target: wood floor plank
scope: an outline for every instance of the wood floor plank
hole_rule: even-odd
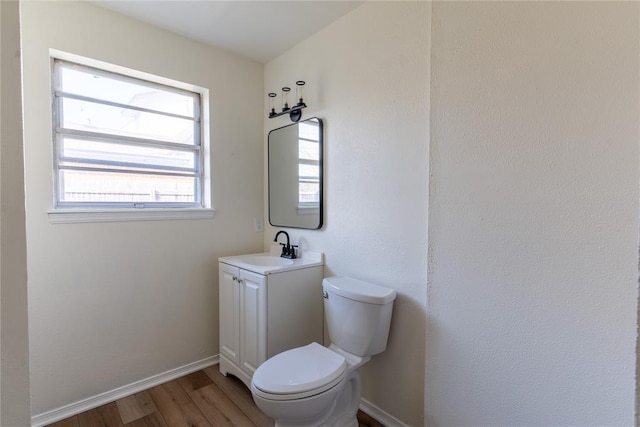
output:
[[[173,381],[154,387],[148,391],[151,396],[162,417],[167,424],[172,427],[211,427],[211,425],[207,420],[202,413],[177,381]]]
[[[221,390],[229,397],[256,426],[261,427],[273,427],[275,423],[272,419],[260,411],[254,403],[250,390],[238,379],[232,376],[226,377],[220,373],[217,365],[204,369],[204,371]]]
[[[78,416],[76,415],[69,418],[57,422],[49,425],[48,427],[81,427],[78,420]]]
[[[384,425],[379,422],[372,417],[365,413],[360,410],[359,410],[357,414],[358,424],[359,422],[359,427],[384,427]]]
[[[196,390],[191,396],[196,404],[211,423],[217,427],[247,427],[256,425],[242,411],[216,384],[213,383],[208,386]]]
[[[180,384],[178,380],[174,380],[169,382],[165,383],[160,386],[166,393],[168,393],[175,402],[180,405],[185,405],[193,402]]]
[[[78,414],[78,422],[81,427],[121,427],[123,426],[116,403],[110,403],[80,414]]]
[[[123,423],[126,424],[148,415],[157,411],[157,409],[151,397],[147,391],[143,391],[130,396],[126,397],[116,401],[119,413]]]
[[[186,392],[190,393],[201,388],[209,385],[213,383],[211,379],[201,370],[191,374],[185,376],[178,379],[179,382]]]
[[[152,413],[147,415],[143,417],[137,419],[129,423],[125,424],[125,427],[169,427],[164,420],[161,415],[157,412]]]

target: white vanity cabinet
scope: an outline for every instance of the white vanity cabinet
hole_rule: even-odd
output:
[[[279,266],[249,264],[244,261],[259,262],[263,255],[267,259],[274,259],[268,253],[235,257],[227,257],[219,259],[220,372],[225,375],[231,374],[239,378],[249,387],[253,373],[261,363],[280,352],[314,342],[323,343],[323,310],[322,287],[323,270],[321,253],[319,258],[292,260],[290,265]]]

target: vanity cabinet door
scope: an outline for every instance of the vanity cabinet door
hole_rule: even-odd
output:
[[[308,344],[313,341],[323,343],[321,286],[323,266],[316,266],[264,275],[243,269],[241,265],[234,265],[219,261],[219,275],[220,357],[219,370],[225,376],[229,374],[236,376],[249,388],[254,371],[269,357],[283,351]]]
[[[219,287],[220,343],[220,352],[232,362],[240,366],[240,296],[241,292],[240,285],[240,276],[239,269],[220,262],[219,267]]]
[[[266,327],[267,323],[266,310],[266,285],[267,279],[265,276],[244,270],[240,270],[240,363],[241,369],[245,371],[248,375],[252,376],[257,367],[266,360]]]

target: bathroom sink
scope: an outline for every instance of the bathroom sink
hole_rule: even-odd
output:
[[[268,252],[248,254],[225,257],[220,257],[219,261],[223,263],[260,274],[267,275],[292,270],[301,269],[323,265],[324,259],[324,255],[319,252],[302,252],[298,258],[294,259],[283,258],[279,256],[281,251],[280,245],[273,245],[272,250]]]
[[[241,259],[244,263],[257,266],[288,266],[293,264],[292,260],[279,257],[275,256],[265,256],[258,255],[254,256],[250,256],[242,257]]]

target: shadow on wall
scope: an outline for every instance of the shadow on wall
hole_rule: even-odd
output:
[[[426,360],[434,361],[436,349],[435,347],[438,340],[434,339],[437,333],[436,323],[435,320],[426,318],[425,321],[425,367],[426,365]],[[438,425],[432,414],[424,407],[424,425],[436,427]],[[429,374],[434,367],[430,366],[425,369],[425,390],[429,379]],[[429,397],[425,394],[423,401],[426,401]],[[428,338],[429,345],[427,348],[426,342]]]
[[[363,395],[369,400],[402,421],[410,425],[418,417],[422,418],[424,413],[425,344],[426,324],[427,320],[424,305],[418,303],[409,297],[399,294],[394,303],[394,310],[387,350],[383,353],[373,357],[371,362],[363,368]],[[394,397],[392,401],[401,406],[394,408],[387,408],[385,404],[390,396]],[[407,418],[409,414],[413,414],[412,418]],[[397,365],[401,360],[401,366]]]
[[[427,329],[427,318],[424,305],[402,293],[398,292],[394,304],[389,338],[385,352],[373,356],[371,360],[360,369],[362,380],[362,395],[364,399],[401,421],[409,425],[424,425],[421,421],[424,416],[424,384],[426,359],[425,352],[425,340]],[[325,278],[337,275],[325,265]],[[325,336],[325,345],[330,345],[329,337]],[[382,286],[392,287],[384,284],[376,283]]]

